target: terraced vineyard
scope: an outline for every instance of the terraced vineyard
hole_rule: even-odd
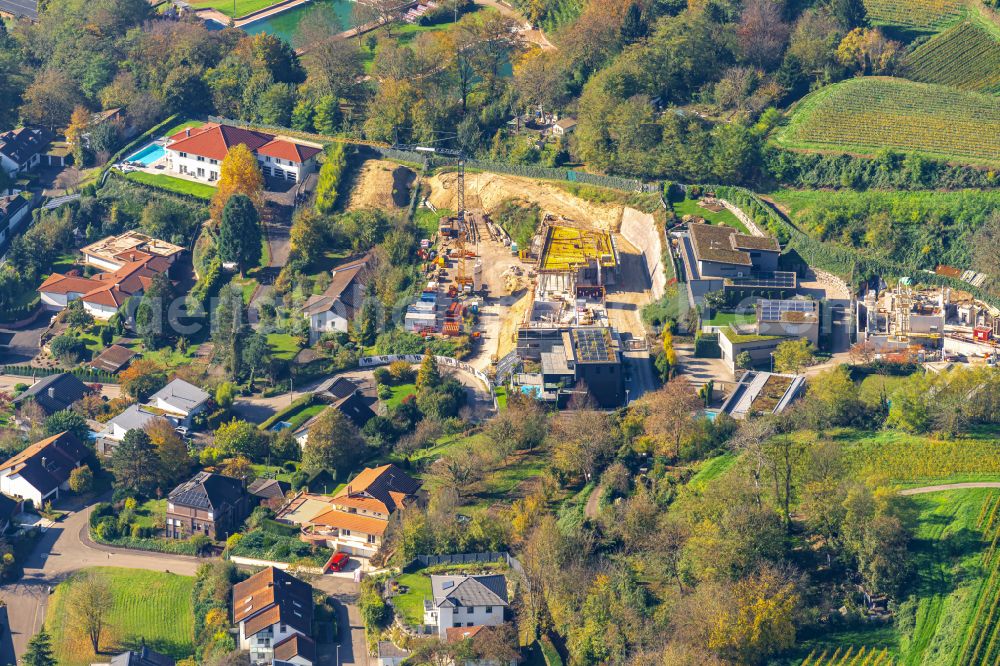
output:
[[[960,163],[990,165],[1000,164],[1000,99],[988,95],[957,90],[949,87],[908,81],[889,77],[860,77],[828,86],[807,97],[795,108],[790,122],[778,136],[777,143],[789,148],[835,152],[874,154],[886,148],[907,152],[915,152]]]
[[[997,552],[997,546],[1000,539],[1000,518],[997,514],[1000,507],[1000,498],[995,494],[990,494],[983,502],[977,526],[981,529],[984,540],[990,542],[989,548],[983,552],[982,568],[990,574],[981,587],[972,618],[963,642],[954,662],[958,666],[994,663],[1000,658],[1000,559]]]
[[[814,651],[801,662],[800,666],[891,666],[896,663],[889,654],[887,649],[867,648],[863,646],[855,651],[855,647],[837,648],[833,650]]]
[[[965,21],[954,26],[932,38],[907,55],[902,64],[904,76],[915,81],[953,86],[964,90],[984,92],[1000,92],[1000,40],[982,25],[969,21]]]
[[[926,32],[931,32],[941,28],[964,14],[966,10],[966,2],[962,0],[863,0],[872,23],[904,27]]]

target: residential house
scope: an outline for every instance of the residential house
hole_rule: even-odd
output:
[[[95,445],[96,450],[100,455],[110,456],[119,443],[123,440],[128,431],[137,429],[144,430],[148,424],[163,418],[162,414],[148,409],[141,405],[133,404],[116,416],[105,423],[105,428],[96,434]]]
[[[552,135],[556,137],[563,137],[573,132],[577,124],[576,120],[572,118],[561,118],[552,125],[551,130]]]
[[[366,468],[333,496],[303,494],[291,502],[278,515],[278,519],[303,526],[303,540],[324,544],[331,549],[362,557],[373,557],[378,551],[395,513],[418,501],[419,483],[394,465],[390,464],[375,468]]]
[[[35,507],[41,507],[44,501],[51,498],[58,499],[60,490],[67,490],[69,478],[72,470],[82,465],[88,453],[87,447],[69,432],[63,432],[35,443],[0,465],[0,493],[16,498],[33,501]]]
[[[431,575],[432,598],[424,600],[424,624],[436,628],[439,638],[447,639],[449,629],[461,627],[498,626],[504,624],[504,613],[509,604],[505,576],[498,574],[468,576],[458,575]]]
[[[251,664],[291,663],[300,666],[311,666],[316,660],[316,646],[311,637],[313,610],[312,586],[275,567],[270,567],[233,586],[233,622],[239,626],[238,648],[249,651]]]
[[[180,379],[174,379],[150,397],[146,406],[156,410],[162,410],[164,416],[177,425],[190,427],[193,418],[205,410],[210,400],[210,395],[202,389],[190,383]]]
[[[193,478],[177,487],[169,494],[166,515],[166,534],[167,538],[184,539],[198,533],[204,534],[215,540],[223,540],[236,531],[249,513],[250,505],[244,483],[238,479],[203,471],[196,474]]]
[[[340,265],[333,269],[329,286],[321,294],[309,296],[302,309],[304,315],[310,322],[310,338],[313,343],[324,333],[337,331],[348,332],[350,324],[364,297],[366,281],[371,263],[371,254],[362,257]]]
[[[0,244],[13,237],[31,217],[32,201],[19,194],[5,196],[0,196]]]
[[[400,666],[411,655],[410,651],[395,645],[392,641],[387,640],[385,641],[380,641],[377,646],[377,662],[378,666]]]
[[[166,149],[168,168],[175,173],[211,183],[219,179],[222,161],[233,146],[244,144],[255,156],[265,177],[294,182],[301,182],[316,169],[316,158],[322,151],[321,147],[259,131],[213,123],[208,123],[200,127],[184,129],[168,138]]]
[[[135,230],[131,230],[117,236],[111,236],[81,248],[84,264],[96,267],[104,271],[117,271],[129,264],[150,257],[162,257],[168,266],[173,264],[183,251],[182,247],[154,238]]]
[[[752,324],[733,324],[715,328],[719,333],[720,358],[728,365],[731,372],[736,372],[736,359],[745,352],[754,366],[769,364],[778,345],[789,340],[805,339],[815,347],[819,341],[820,303],[814,300],[799,298],[795,299],[760,299],[756,307],[756,322]]]
[[[41,156],[46,150],[51,137],[45,129],[32,127],[24,127],[0,133],[0,169],[10,177],[15,179],[18,174],[26,172],[40,165],[41,161]]]
[[[359,429],[363,428],[368,421],[376,416],[368,400],[361,392],[357,391],[335,401],[328,409],[336,409],[345,415]],[[294,432],[294,436],[299,445],[304,448],[308,440],[310,430],[318,419],[322,417],[323,411],[308,420]]]
[[[127,651],[117,655],[113,656],[110,662],[111,666],[175,666],[175,660],[169,656],[161,654],[150,649],[143,644],[138,651]]]
[[[46,416],[66,409],[89,393],[91,389],[75,376],[69,373],[60,373],[45,377],[36,382],[12,401],[17,408],[23,407],[28,401],[34,401]]]
[[[104,350],[95,358],[90,362],[90,366],[100,371],[115,374],[126,368],[137,354],[136,352],[132,350],[117,344],[114,344]]]
[[[84,263],[105,270],[91,277],[84,277],[74,270],[66,274],[52,273],[38,289],[43,306],[51,310],[62,310],[73,300],[81,299],[85,310],[97,319],[106,321],[112,317],[129,298],[141,295],[157,275],[167,273],[183,248],[134,232],[117,237],[112,237],[83,248]]]
[[[0,534],[5,533],[11,525],[15,516],[21,511],[21,502],[18,500],[6,495],[0,494]]]
[[[248,488],[248,492],[252,500],[259,505],[268,507],[275,511],[279,510],[283,506],[286,501],[286,495],[291,491],[291,485],[286,482],[274,479],[262,478],[258,478],[251,483]]]

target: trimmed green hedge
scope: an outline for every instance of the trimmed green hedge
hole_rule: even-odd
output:
[[[99,537],[94,530],[90,530],[90,537],[94,542],[117,547],[172,554],[195,556],[197,555],[194,545],[186,540],[161,539],[153,538],[120,537],[115,539],[104,539]]]
[[[113,384],[120,383],[115,375],[94,369],[87,366],[66,370],[51,368],[40,368],[23,365],[0,366],[5,374],[26,377],[44,377],[57,374],[69,373],[86,382]]]
[[[287,407],[277,412],[263,422],[258,427],[262,430],[268,430],[277,423],[283,420],[286,416],[306,407],[311,406],[317,399],[315,393],[308,393],[296,399]]]

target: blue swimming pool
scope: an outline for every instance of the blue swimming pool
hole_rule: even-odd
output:
[[[145,166],[149,166],[163,158],[166,154],[163,146],[155,143],[148,145],[127,158],[126,161],[131,162],[138,162]]]

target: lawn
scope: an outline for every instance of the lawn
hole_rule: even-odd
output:
[[[83,571],[106,577],[110,585],[115,603],[108,619],[108,629],[102,640],[101,649],[105,652],[136,648],[143,639],[148,647],[178,659],[190,656],[193,652],[193,630],[194,620],[192,602],[193,578],[160,572],[103,567]],[[88,641],[75,627],[70,617],[68,597],[78,577],[73,577],[59,584],[50,600],[45,623],[52,636],[55,655],[60,666],[85,666],[96,661],[106,660],[106,655],[95,656]]]
[[[291,477],[296,472],[290,472],[279,466],[275,465],[253,464],[252,468],[257,478],[273,478],[279,481],[291,482]]]
[[[732,213],[727,209],[717,212],[713,212],[699,205],[697,201],[686,198],[683,200],[672,204],[673,209],[677,216],[682,217],[689,214],[697,217],[701,217],[711,224],[722,224],[730,226],[744,233],[749,233],[744,224]]]
[[[438,209],[436,212],[424,207],[417,207],[414,222],[418,229],[422,238],[433,239],[438,230],[440,218],[454,215],[454,212],[446,209]]]
[[[139,171],[134,171],[127,174],[126,178],[134,181],[171,192],[190,196],[209,201],[215,193],[215,188],[208,185],[161,174],[151,174]]]
[[[728,326],[732,324],[751,324],[756,322],[756,316],[754,313],[744,314],[733,312],[714,311],[713,316],[709,319],[703,319],[702,324],[708,326]]]
[[[209,8],[214,9],[230,17],[240,18],[246,15],[266,8],[278,3],[281,0],[194,0],[193,5],[196,9],[204,9]]]
[[[168,137],[185,129],[190,128],[200,127],[205,124],[203,121],[195,120],[183,120],[174,125],[163,132],[162,135]]]
[[[289,334],[270,333],[267,337],[269,346],[271,347],[272,354],[275,358],[290,361],[296,356],[301,349],[301,345],[298,338]]]
[[[232,280],[232,284],[240,288],[242,294],[244,305],[249,305],[254,293],[257,288],[258,284],[257,280],[248,277],[242,278],[237,277]]]
[[[324,403],[319,403],[307,406],[296,412],[284,419],[285,422],[289,423],[292,429],[298,428],[310,419],[323,411],[328,406]]]
[[[393,597],[392,603],[396,611],[402,616],[403,622],[412,625],[418,625],[423,623],[423,600],[431,598],[431,582],[429,576],[419,572],[399,575],[396,580],[399,584],[408,587],[407,593]]]
[[[138,506],[136,510],[136,517],[134,524],[146,527],[154,527],[156,522],[157,517],[165,515],[167,499],[163,499],[151,499]]]
[[[721,455],[708,459],[700,463],[697,471],[689,480],[687,484],[689,488],[702,488],[710,482],[727,472],[735,463],[738,457],[733,453],[726,453]]]
[[[416,394],[416,389],[415,384],[410,383],[395,385],[390,387],[392,394],[390,398],[384,401],[386,406],[387,410],[391,411],[393,408],[398,407],[407,396]]]

